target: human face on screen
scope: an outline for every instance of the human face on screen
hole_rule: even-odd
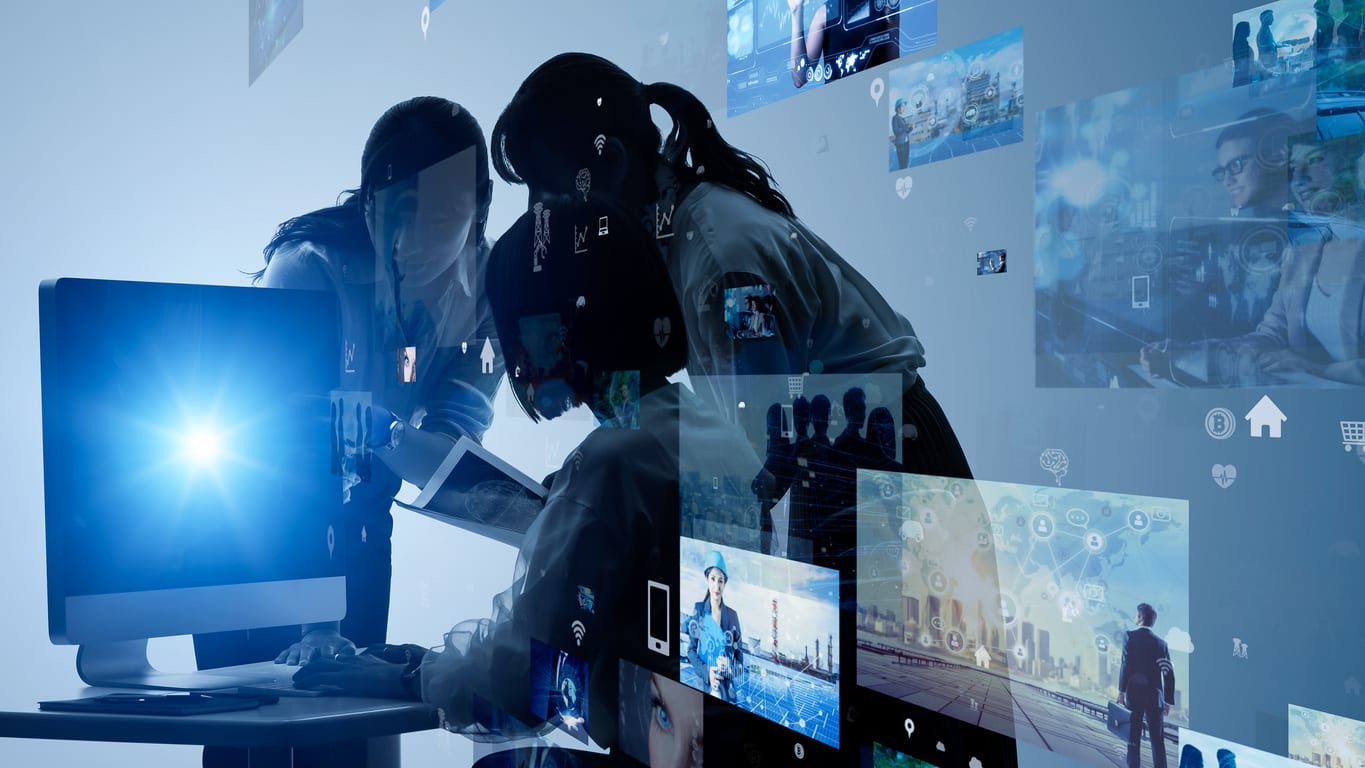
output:
[[[1253,140],[1249,138],[1235,138],[1225,141],[1218,149],[1218,164],[1224,171],[1222,182],[1233,207],[1239,208],[1262,203],[1270,196],[1268,186],[1274,182],[1268,169],[1259,161]]]
[[[472,254],[477,231],[475,224],[478,213],[474,148],[468,148],[405,178],[376,190],[367,203],[367,215],[372,241],[381,264],[390,264],[401,287],[416,288],[429,286],[439,278],[459,279],[468,294],[471,281],[454,270],[464,254]]]
[[[702,698],[695,692],[674,681],[667,680],[657,674],[653,674],[650,687],[651,703],[649,713],[650,721],[648,731],[650,767],[655,768],[687,768],[700,764],[703,730]]]
[[[1299,205],[1306,211],[1323,213],[1333,211],[1341,207],[1344,202],[1342,195],[1334,188],[1345,167],[1342,156],[1330,148],[1310,145],[1296,145],[1292,151],[1290,167],[1291,189]]]
[[[718,568],[712,567],[706,574],[708,586],[708,594],[713,602],[720,602],[723,598],[723,593],[728,579],[724,573]]]

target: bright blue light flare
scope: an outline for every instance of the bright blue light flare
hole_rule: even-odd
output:
[[[217,430],[209,426],[197,426],[189,429],[182,439],[182,456],[192,464],[199,467],[212,466],[222,454],[222,442],[221,437]]]

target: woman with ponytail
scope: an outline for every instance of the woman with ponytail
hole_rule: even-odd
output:
[[[923,346],[911,326],[860,273],[798,219],[762,162],[724,141],[705,106],[689,91],[669,83],[643,84],[609,61],[587,53],[565,53],[546,61],[525,80],[494,126],[491,145],[494,169],[508,182],[527,184],[533,201],[547,194],[572,194],[586,185],[638,215],[660,243],[690,337],[688,370],[698,394],[727,413],[737,400],[733,376],[761,374],[901,374],[903,381],[903,459],[907,472],[970,478],[969,466],[952,428],[918,372],[925,363]],[[773,329],[761,338],[738,338],[725,320],[726,290],[736,297],[770,292],[775,301]],[[673,122],[666,139],[651,118],[651,107],[660,107]]]
[[[439,97],[412,98],[387,110],[374,125],[361,155],[359,188],[343,192],[339,204],[293,217],[282,223],[264,249],[265,267],[252,276],[263,287],[328,291],[338,299],[345,352],[338,364],[338,381],[348,407],[356,403],[356,423],[345,428],[360,443],[345,452],[335,440],[333,460],[344,512],[335,537],[346,563],[347,613],[341,622],[196,635],[196,661],[202,669],[262,661],[304,665],[385,641],[391,588],[391,508],[401,480],[423,485],[460,436],[479,440],[493,419],[491,401],[502,375],[500,358],[491,373],[480,373],[479,344],[498,335],[481,284],[491,249],[483,233],[491,197],[487,147],[479,122],[460,105]],[[208,746],[203,757],[205,766],[246,765],[245,750]],[[349,743],[328,752],[319,764],[348,765],[357,747]],[[398,369],[400,355],[413,364],[409,372]],[[362,393],[369,399],[363,412],[356,397]]]

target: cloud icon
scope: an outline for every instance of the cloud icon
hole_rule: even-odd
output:
[[[1194,652],[1194,647],[1191,635],[1184,630],[1178,627],[1172,627],[1167,633],[1165,639],[1170,650],[1188,654]]]

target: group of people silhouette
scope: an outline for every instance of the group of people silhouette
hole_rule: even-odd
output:
[[[762,471],[752,480],[752,492],[759,498],[765,551],[772,532],[772,509],[789,494],[786,556],[819,564],[837,565],[841,555],[854,544],[849,537],[854,525],[849,514],[857,510],[857,470],[904,471],[896,457],[897,425],[891,410],[881,405],[868,412],[866,393],[861,387],[851,387],[841,396],[846,425],[832,440],[829,436],[832,402],[825,394],[798,397],[792,404],[793,426],[789,431],[783,406],[776,402],[767,409],[767,455]]]

